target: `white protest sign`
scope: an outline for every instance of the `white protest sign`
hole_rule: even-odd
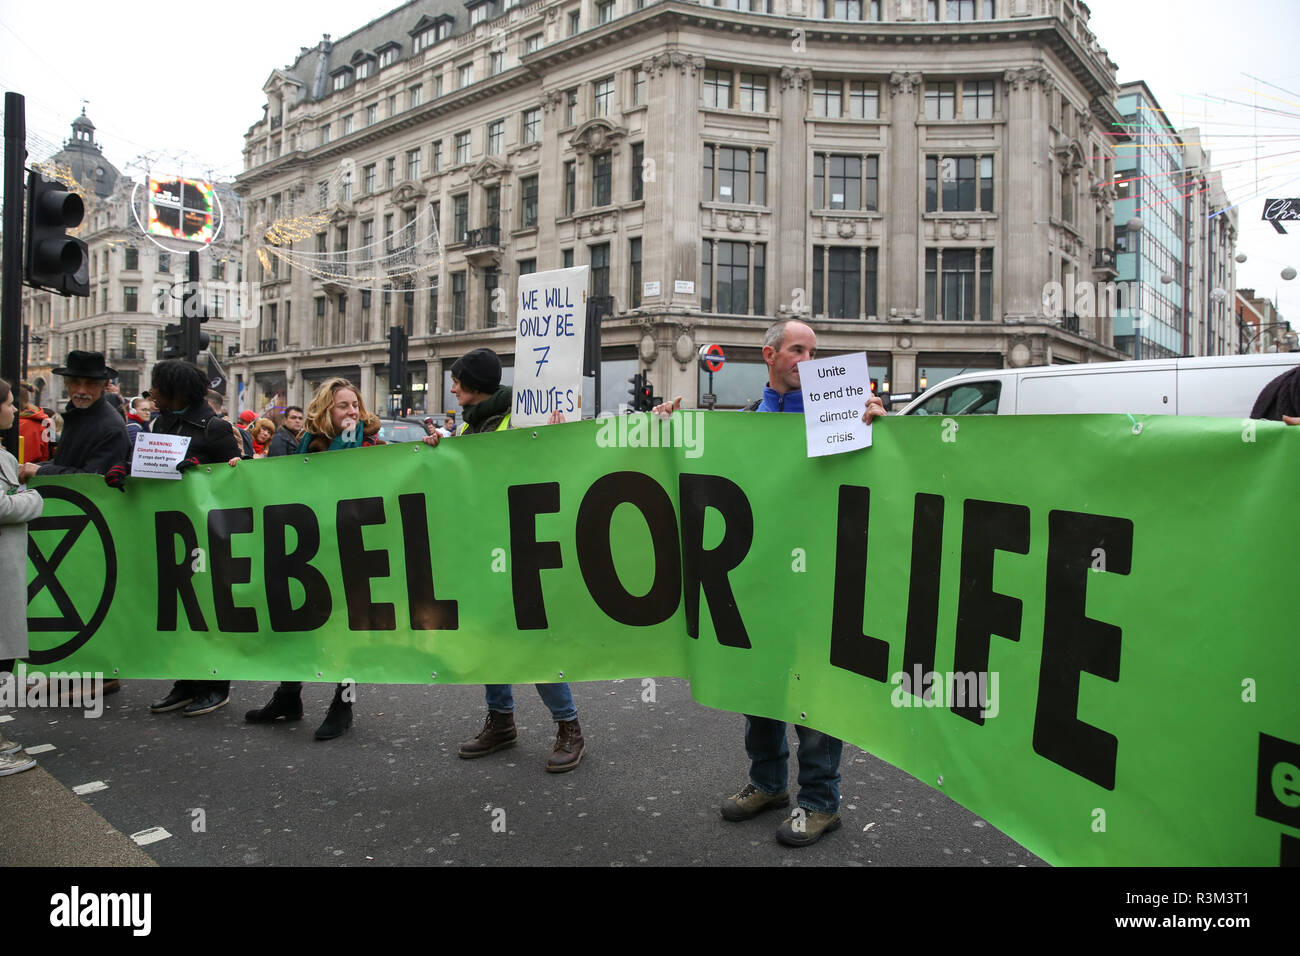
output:
[[[519,276],[513,392],[512,425],[518,427],[545,425],[556,410],[572,420],[580,414],[587,293],[590,266],[575,267]]]
[[[872,442],[871,426],[863,424],[861,419],[871,394],[869,370],[865,352],[800,362],[798,366],[803,395],[808,458],[841,453],[870,446]]]
[[[146,431],[141,431],[136,438],[131,468],[131,477],[139,477],[169,479],[181,479],[181,473],[176,471],[176,465],[185,458],[191,439],[187,436],[156,434]]]

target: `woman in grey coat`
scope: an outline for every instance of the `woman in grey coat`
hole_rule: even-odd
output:
[[[28,656],[27,605],[27,522],[39,516],[44,502],[35,490],[19,491],[17,459],[8,451],[0,447],[0,621],[4,622],[0,634],[0,672],[12,671],[13,660]],[[6,739],[0,733],[0,776],[21,772],[35,766],[35,761],[22,752],[20,745]],[[0,378],[0,433],[7,432],[13,425],[17,411],[11,386]],[[17,680],[11,676],[5,676],[6,680]]]

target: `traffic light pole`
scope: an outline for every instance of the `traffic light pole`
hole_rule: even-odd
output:
[[[23,207],[25,192],[23,177],[26,156],[25,139],[25,98],[20,94],[6,91],[4,117],[3,245],[0,258],[0,376],[17,389],[19,382],[23,261]],[[16,415],[13,425],[3,436],[5,446],[13,455],[18,453],[18,420]]]

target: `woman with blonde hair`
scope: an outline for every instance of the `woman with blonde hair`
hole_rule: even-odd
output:
[[[378,417],[369,412],[361,401],[359,389],[345,378],[332,378],[319,387],[307,409],[306,428],[296,452],[300,454],[386,444],[377,436],[381,426]],[[265,707],[245,713],[245,720],[252,723],[270,723],[280,718],[295,720],[302,718],[301,681],[284,681]],[[345,733],[352,725],[352,702],[344,696],[348,685],[339,684],[325,719],[314,735],[317,740],[333,739]]]
[[[22,490],[19,483],[17,461],[9,451],[0,447],[0,617],[6,622],[0,633],[0,673],[12,672],[15,659],[28,657],[27,605],[27,523],[41,515],[44,501],[35,490]],[[0,734],[0,776],[14,774],[35,767],[35,760],[23,753],[21,746]],[[0,378],[0,433],[12,428],[18,411],[11,386]]]

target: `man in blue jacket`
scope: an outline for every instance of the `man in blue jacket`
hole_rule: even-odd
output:
[[[840,828],[839,805],[839,765],[844,741],[806,726],[795,725],[799,743],[798,806],[777,829],[776,838],[786,846],[805,846],[817,842],[824,834]],[[745,746],[751,762],[749,784],[723,802],[720,808],[723,819],[733,822],[748,820],[769,809],[787,807],[790,801],[787,787],[789,750],[785,722],[746,714]],[[770,374],[761,400],[746,407],[746,411],[803,413],[803,400],[798,363],[817,357],[816,333],[804,322],[789,318],[772,325],[765,334],[762,353]],[[863,419],[867,422],[886,413],[881,400],[874,395],[867,401]],[[680,405],[680,397],[672,403],[658,406],[655,413],[669,413]]]

